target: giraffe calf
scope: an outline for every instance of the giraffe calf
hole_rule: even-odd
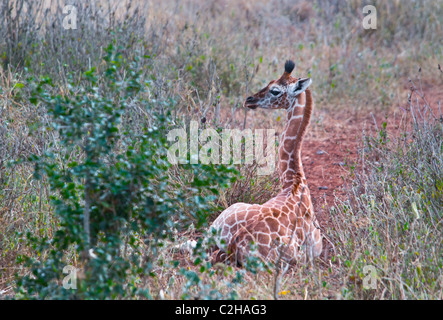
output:
[[[312,82],[310,78],[301,79],[292,77],[291,74],[295,66],[294,62],[288,60],[285,65],[285,71],[279,79],[271,81],[267,86],[254,95],[247,98],[244,104],[246,108],[255,109],[259,107],[266,109],[287,109],[287,121],[280,140],[278,166],[282,188],[279,194],[262,205],[255,204],[237,203],[224,210],[211,225],[210,230],[215,230],[217,246],[211,255],[214,262],[229,260],[240,265],[244,264],[246,257],[251,254],[251,243],[256,246],[259,257],[265,260],[276,262],[282,260],[290,264],[295,264],[299,261],[311,260],[321,254],[322,248],[322,236],[319,228],[317,227],[309,190],[301,161],[301,150],[302,142],[311,118],[313,109],[313,101],[312,94],[308,88]]]

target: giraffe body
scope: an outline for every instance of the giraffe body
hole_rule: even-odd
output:
[[[309,190],[306,185],[306,181],[302,181],[299,186],[300,190],[294,195],[291,190],[282,192],[262,205],[252,204],[235,204],[224,211],[214,222],[212,226],[219,234],[219,249],[223,242],[227,244],[228,252],[233,253],[229,260],[241,263],[249,252],[250,243],[256,243],[259,255],[265,260],[276,261],[282,252],[282,259],[288,263],[294,264],[298,261],[304,261],[306,257],[311,258],[318,256],[321,251],[321,237],[320,230],[313,225],[312,206],[310,200]],[[300,210],[304,214],[297,214]]]
[[[211,225],[210,229],[214,230],[218,233],[217,244],[218,248],[213,255],[214,262],[227,259],[242,264],[249,252],[251,242],[256,244],[259,256],[265,260],[275,261],[280,258],[286,262],[292,264],[319,256],[322,250],[322,234],[315,224],[315,218],[309,190],[303,170],[301,159],[301,149],[302,141],[310,120],[313,108],[312,94],[307,88],[311,83],[311,79],[297,79],[290,76],[294,66],[293,61],[287,61],[285,65],[285,73],[277,80],[271,81],[266,87],[253,96],[247,98],[244,106],[253,109],[259,107],[267,109],[283,108],[287,110],[287,122],[281,137],[279,148],[279,161],[278,165],[282,190],[278,195],[261,205],[255,204],[237,203],[224,210]]]

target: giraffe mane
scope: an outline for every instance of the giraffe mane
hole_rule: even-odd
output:
[[[292,192],[294,195],[297,194],[300,188],[300,186],[302,182],[303,177],[302,173],[298,172],[295,175],[294,179],[294,183],[292,188]]]
[[[306,102],[304,110],[302,122],[299,129],[299,132],[297,133],[295,153],[296,157],[301,157],[301,150],[303,139],[310,121],[312,115],[313,107],[313,103],[312,94],[310,90],[307,88],[305,92],[306,96]],[[297,171],[295,174],[294,185],[293,183],[292,191],[294,194],[297,193],[302,180],[300,180],[304,177],[303,166],[300,158],[300,161],[296,161],[301,164]]]

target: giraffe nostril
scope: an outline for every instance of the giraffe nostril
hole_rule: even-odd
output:
[[[247,98],[246,101],[247,102],[253,102],[254,101],[254,97],[252,96],[251,96]]]

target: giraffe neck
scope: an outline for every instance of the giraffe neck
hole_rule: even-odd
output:
[[[287,123],[282,134],[279,149],[279,161],[280,179],[283,191],[291,190],[294,183],[296,173],[299,173],[303,179],[305,178],[301,159],[301,148],[304,136],[312,115],[313,105],[312,95],[309,89],[296,98],[292,105],[287,112]]]

